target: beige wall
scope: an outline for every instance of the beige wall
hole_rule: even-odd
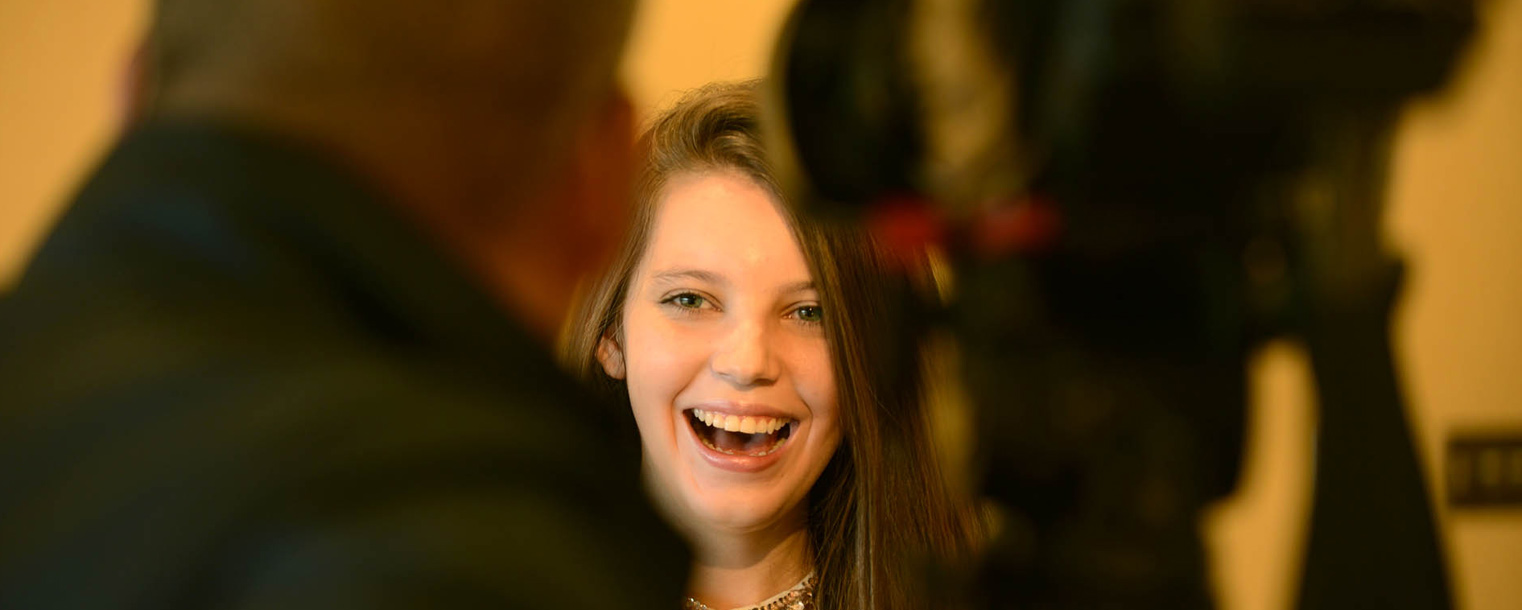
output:
[[[8,286],[41,236],[39,231],[51,221],[61,200],[96,159],[110,137],[114,120],[116,77],[146,15],[145,1],[55,0],[0,0],[0,287]]]
[[[1514,1],[1487,3],[1487,28],[1452,95],[1412,108],[1396,143],[1389,229],[1391,243],[1412,257],[1412,277],[1398,320],[1397,334],[1416,426],[1433,475],[1441,441],[1451,430],[1505,424],[1522,427],[1522,282],[1522,100],[1522,5]],[[0,286],[8,283],[67,193],[110,138],[115,74],[143,21],[146,1],[6,0],[0,3],[0,210]],[[1314,419],[1303,356],[1286,344],[1266,350],[1255,365],[1254,388],[1257,403],[1244,487],[1238,497],[1212,514],[1205,527],[1216,556],[1217,583],[1227,608],[1237,610],[1288,609],[1308,499],[1310,432]],[[711,80],[760,77],[790,0],[646,0],[639,16],[626,73],[636,103],[646,113],[672,100],[676,92]],[[1473,610],[1500,610],[1522,606],[1522,513],[1445,514],[1444,518],[1463,607]]]
[[[1490,19],[1452,96],[1413,107],[1395,151],[1388,227],[1394,244],[1412,258],[1411,283],[1396,333],[1410,397],[1418,405],[1423,445],[1429,455],[1438,455],[1448,434],[1504,424],[1522,431],[1522,2],[1507,0],[1484,3]],[[1445,513],[1457,584],[1473,608],[1522,608],[1522,509],[1501,513]]]
[[[756,78],[764,74],[770,59],[772,45],[793,0],[642,0],[629,50],[625,73],[627,83],[638,106],[647,114],[674,101],[680,92],[711,81]]]

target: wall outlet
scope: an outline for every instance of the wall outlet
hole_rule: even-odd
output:
[[[1446,478],[1448,505],[1456,507],[1499,507],[1522,508],[1522,430],[1508,432],[1490,431],[1456,435],[1447,440]]]

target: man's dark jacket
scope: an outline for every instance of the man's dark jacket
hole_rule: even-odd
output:
[[[589,400],[493,302],[362,181],[301,146],[227,125],[159,122],[127,136],[82,189],[15,289],[0,302],[0,609],[204,608],[672,608],[680,601],[687,553],[640,499],[637,450],[617,413]]]

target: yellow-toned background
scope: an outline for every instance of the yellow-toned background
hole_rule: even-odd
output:
[[[1396,144],[1388,229],[1391,244],[1410,255],[1412,276],[1396,329],[1414,422],[1432,482],[1437,483],[1441,442],[1450,431],[1497,425],[1522,426],[1522,207],[1522,4],[1498,0],[1485,3],[1486,25],[1450,96],[1421,103],[1410,110]],[[0,2],[0,287],[12,282],[65,197],[112,137],[117,76],[146,18],[147,0],[4,0]],[[1228,610],[1279,610],[1290,606],[1308,499],[1310,432],[1314,419],[1304,358],[1292,345],[1275,345],[1255,363],[1256,410],[1244,486],[1238,497],[1209,516],[1205,528],[1214,550],[1217,586]],[[644,113],[672,100],[676,91],[714,80],[761,76],[790,0],[648,0],[642,4],[626,72],[631,90]],[[1500,610],[1522,607],[1522,511],[1453,514],[1440,507],[1460,599],[1469,610]]]

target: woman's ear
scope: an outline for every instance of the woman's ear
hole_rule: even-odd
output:
[[[626,371],[624,356],[621,348],[615,339],[609,335],[604,335],[599,341],[596,353],[597,358],[604,371],[609,377],[621,380],[625,379]]]

